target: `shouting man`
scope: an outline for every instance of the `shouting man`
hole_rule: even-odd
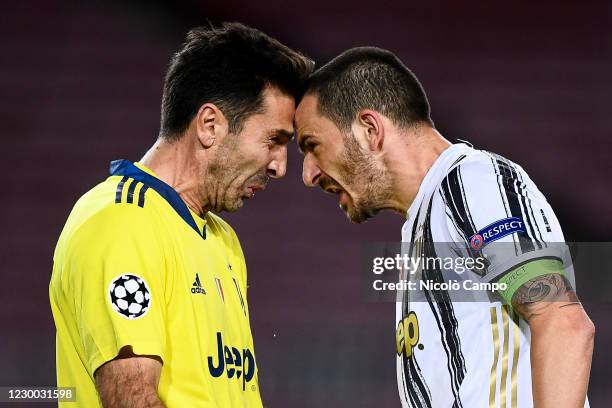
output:
[[[495,407],[585,407],[593,346],[594,326],[583,309],[565,273],[561,258],[551,249],[564,238],[555,214],[543,195],[521,167],[499,155],[475,149],[463,143],[451,144],[434,127],[427,98],[417,78],[390,52],[375,48],[356,48],[345,52],[320,68],[310,77],[306,92],[296,111],[297,140],[304,155],[303,180],[307,186],[316,186],[339,196],[339,204],[353,222],[361,223],[382,210],[392,210],[407,218],[402,230],[402,241],[411,257],[436,257],[436,243],[452,243],[454,252],[466,258],[480,256],[488,259],[482,268],[461,274],[435,265],[422,267],[414,277],[443,284],[450,277],[488,283],[494,282],[507,289],[473,301],[454,301],[447,290],[439,289],[399,293],[397,307],[397,375],[401,401],[404,407],[476,408]],[[494,242],[511,250],[498,252],[492,250]]]

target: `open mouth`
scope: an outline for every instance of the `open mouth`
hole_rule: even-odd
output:
[[[326,186],[328,187],[324,188],[324,191],[331,194],[339,194],[343,192],[343,191],[341,188],[333,186]]]
[[[345,211],[347,210],[349,205],[350,199],[350,197],[346,191],[339,187],[332,185],[328,185],[323,188],[323,189],[326,193],[338,195],[339,197],[339,201],[338,203],[341,208]]]
[[[264,183],[263,185],[258,185],[248,186],[246,189],[247,193],[245,197],[249,199],[254,197],[256,191],[263,191],[265,188],[266,187]]]
[[[347,211],[349,204],[351,200],[349,195],[344,189],[340,187],[338,183],[334,180],[328,177],[324,176],[319,182],[320,188],[324,190],[324,192],[331,194],[339,195],[339,206],[345,211]]]

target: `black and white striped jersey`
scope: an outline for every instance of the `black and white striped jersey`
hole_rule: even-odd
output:
[[[411,281],[422,280],[445,282],[452,280],[492,283],[520,264],[541,258],[562,256],[551,243],[564,242],[564,237],[555,214],[543,195],[521,167],[498,155],[478,150],[462,143],[452,145],[441,154],[424,178],[402,229],[402,251],[412,257],[473,256],[475,251],[487,258],[486,267],[459,274],[452,270],[424,265],[415,274],[404,277]],[[532,407],[529,326],[490,292],[476,292],[473,299],[454,300],[448,290],[423,290],[399,291],[396,307],[397,326],[397,375],[400,397],[403,407],[469,408]]]

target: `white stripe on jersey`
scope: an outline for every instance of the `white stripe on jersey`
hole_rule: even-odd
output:
[[[476,297],[471,302],[455,302],[443,291],[406,291],[399,293],[396,308],[397,333],[406,339],[408,330],[416,338],[414,344],[404,344],[397,356],[397,375],[400,398],[404,407],[466,408],[505,407],[519,408],[532,407],[530,352],[530,333],[528,324],[510,312],[508,308],[492,297]],[[561,229],[553,211],[542,194],[521,167],[498,155],[474,149],[464,144],[456,144],[445,150],[427,173],[409,210],[407,220],[402,228],[403,250],[411,257],[422,252],[437,251],[426,242],[457,243],[457,250],[466,257],[474,253],[469,240],[485,228],[500,220],[515,217],[523,221],[524,229],[505,236],[497,242],[507,242],[511,252],[499,253],[491,244],[480,250],[490,262],[484,270],[451,275],[482,282],[494,281],[521,263],[543,257],[558,256],[551,243],[565,242]],[[441,282],[448,281],[449,271],[424,268],[409,278],[415,280],[425,278]]]

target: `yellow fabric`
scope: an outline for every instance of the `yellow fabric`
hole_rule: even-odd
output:
[[[145,192],[143,207],[138,205],[138,197],[144,185],[132,179],[125,181],[119,204],[115,200],[121,176],[112,176],[81,197],[70,214],[56,247],[49,291],[52,310],[57,330],[56,347],[57,376],[58,386],[76,388],[77,403],[60,403],[60,406],[101,407],[94,380],[94,372],[103,364],[116,357],[122,347],[131,346],[135,354],[159,356],[163,361],[158,394],[167,407],[261,407],[261,401],[246,296],[246,267],[239,241],[230,226],[218,217],[208,212],[204,219],[192,214],[200,230],[206,225],[206,240],[184,221],[167,201],[151,187]],[[111,294],[124,274],[133,275],[142,280],[149,294],[149,306],[145,313],[135,318],[128,318],[114,309]],[[127,196],[132,182],[133,202],[128,204]],[[143,171],[155,175],[143,166],[136,164]]]

